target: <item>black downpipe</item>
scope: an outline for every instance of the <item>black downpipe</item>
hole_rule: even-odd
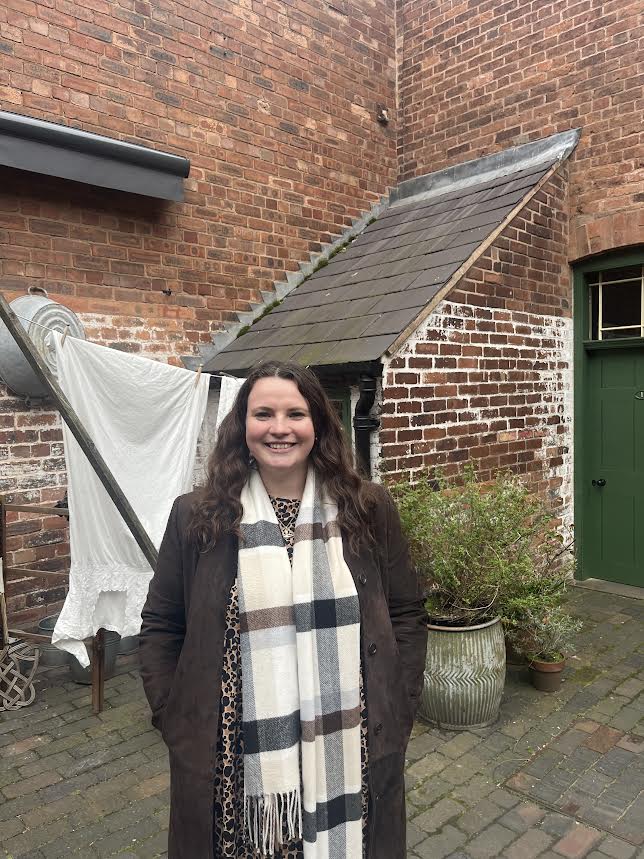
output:
[[[373,376],[361,373],[359,381],[360,396],[356,405],[353,421],[355,445],[359,470],[363,472],[367,478],[371,478],[371,456],[370,449],[371,433],[380,426],[379,418],[370,417],[369,413],[375,401],[376,389],[376,380]]]

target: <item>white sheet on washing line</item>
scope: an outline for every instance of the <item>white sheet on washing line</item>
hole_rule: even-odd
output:
[[[207,403],[209,376],[204,374],[197,380],[194,372],[70,337],[63,344],[61,334],[54,335],[59,383],[157,549],[160,544],[174,497],[191,490],[197,438]],[[84,667],[89,663],[83,639],[92,636],[100,627],[118,632],[122,637],[139,634],[142,610],[152,572],[148,563],[69,429],[62,423],[68,478],[71,568],[69,592],[51,640],[58,647],[75,655]]]
[[[246,379],[227,376],[222,376],[217,413],[216,418],[215,434],[217,434],[224,418],[231,410],[240,389]]]

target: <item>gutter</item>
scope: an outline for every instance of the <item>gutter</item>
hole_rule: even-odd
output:
[[[55,123],[0,110],[0,165],[44,175],[54,176],[96,186],[119,190],[160,199],[180,201],[184,198],[183,180],[189,175],[190,161],[184,157],[92,133]]]

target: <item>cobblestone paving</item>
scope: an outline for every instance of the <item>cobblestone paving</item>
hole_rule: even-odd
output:
[[[644,803],[640,797],[644,788],[644,762],[641,754],[644,738],[631,735],[592,720],[584,720],[575,723],[548,746],[522,771],[507,781],[507,786],[538,802],[543,801],[569,815],[640,845],[644,842]]]
[[[423,859],[484,859],[503,856],[507,859],[637,857],[644,856],[644,684],[644,602],[578,589],[571,596],[572,609],[586,624],[578,639],[578,653],[567,669],[562,690],[553,696],[537,692],[528,684],[525,669],[508,667],[508,682],[499,721],[491,728],[452,734],[417,724],[408,751],[408,857]]]
[[[644,780],[641,766],[644,728],[644,602],[578,589],[572,595],[573,610],[587,623],[559,694],[538,694],[528,683],[525,669],[510,668],[500,720],[490,728],[453,734],[417,723],[408,750],[408,859],[486,859],[493,856],[508,859],[594,859],[644,857]],[[121,660],[118,675],[106,683],[106,708],[98,718],[91,715],[88,689],[71,683],[60,669],[40,674],[36,702],[26,710],[0,716],[0,859],[52,859],[69,855],[84,857],[164,857],[169,796],[166,751],[149,719],[133,657]]]

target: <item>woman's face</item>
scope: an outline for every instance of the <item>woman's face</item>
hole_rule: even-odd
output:
[[[246,440],[249,451],[256,461],[260,472],[272,473],[276,476],[288,473],[292,470],[306,472],[308,458],[315,440],[314,428],[308,404],[293,381],[274,377],[260,379],[253,385],[248,398],[246,421]]]

